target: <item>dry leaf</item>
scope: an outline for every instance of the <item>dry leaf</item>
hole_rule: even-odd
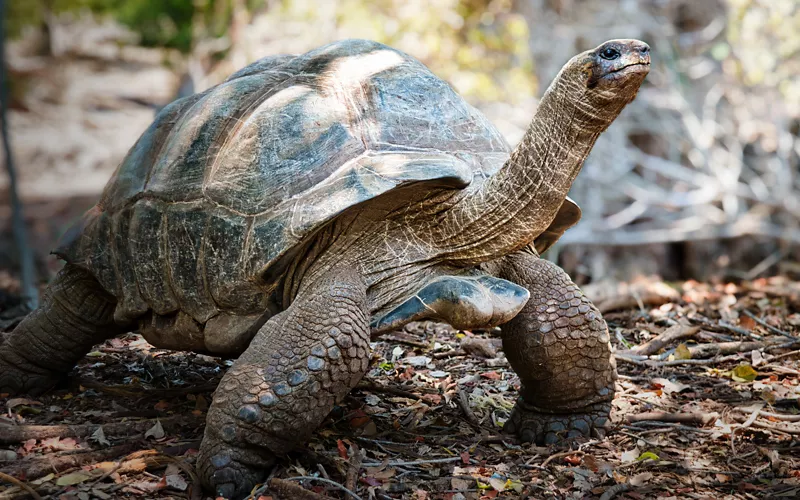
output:
[[[90,437],[89,439],[96,442],[102,446],[110,446],[110,442],[106,438],[102,426],[100,426]]]
[[[637,487],[643,485],[653,477],[653,474],[649,472],[642,472],[644,473],[637,474],[630,478],[629,483],[633,486]]]
[[[59,477],[56,481],[56,485],[61,486],[69,486],[81,483],[91,478],[92,476],[86,472],[78,471]]]
[[[685,343],[680,343],[676,348],[674,354],[674,358],[677,360],[682,360],[691,359],[691,353],[689,349]]]
[[[742,364],[734,368],[731,372],[731,377],[734,381],[741,382],[746,382],[753,381],[758,375],[757,371],[753,369],[750,365],[746,364]]]
[[[146,431],[144,436],[145,438],[152,437],[157,440],[161,439],[165,436],[165,432],[161,423],[158,419],[156,424]]]
[[[184,491],[188,488],[188,484],[184,478],[181,475],[175,474],[165,476],[166,487],[176,490],[180,491]]]

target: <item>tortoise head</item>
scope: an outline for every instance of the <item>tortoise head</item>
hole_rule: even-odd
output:
[[[631,39],[608,40],[595,48],[575,56],[563,68],[562,75],[573,89],[581,94],[576,102],[582,102],[593,108],[610,111],[622,109],[613,104],[623,106],[634,99],[640,86],[650,69],[650,46],[642,41]]]

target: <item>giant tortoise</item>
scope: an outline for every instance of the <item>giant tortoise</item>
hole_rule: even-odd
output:
[[[464,330],[500,327],[504,350],[521,383],[520,397],[504,428],[526,441],[550,443],[560,438],[602,432],[607,422],[616,379],[606,324],[600,314],[561,268],[539,256],[581,217],[579,207],[566,194],[598,137],[635,96],[650,67],[649,46],[637,40],[610,40],[569,60],[547,90],[521,143],[513,150],[490,122],[415,58],[376,42],[348,39],[300,55],[266,57],[239,71],[222,84],[166,106],[132,148],[104,190],[101,200],[64,236],[56,252],[66,263],[46,292],[42,305],[25,319],[0,347],[0,393],[38,393],[49,388],[99,341],[137,328],[154,346],[237,356],[214,395],[197,464],[202,483],[220,497],[242,497],[259,481],[276,457],[302,444],[368,370],[371,338],[416,320],[438,320]]]

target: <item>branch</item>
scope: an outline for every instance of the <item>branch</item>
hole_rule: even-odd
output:
[[[24,220],[22,205],[18,196],[16,175],[8,130],[8,103],[9,99],[5,55],[5,28],[6,6],[4,0],[0,0],[0,132],[5,152],[5,159],[9,177],[9,188],[12,210],[12,227],[20,262],[21,294],[23,302],[30,310],[37,309],[39,300],[38,293],[35,283],[34,256],[28,244],[27,231]]]

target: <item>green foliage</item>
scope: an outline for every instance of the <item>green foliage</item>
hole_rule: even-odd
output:
[[[41,25],[44,21],[48,11],[57,14],[72,12],[89,11],[95,14],[110,16],[129,27],[140,36],[142,45],[175,48],[187,53],[191,49],[194,35],[219,37],[225,35],[229,25],[235,0],[10,0],[6,21],[12,36],[19,34],[25,25]],[[249,0],[244,4],[251,9],[260,7],[265,0]]]

